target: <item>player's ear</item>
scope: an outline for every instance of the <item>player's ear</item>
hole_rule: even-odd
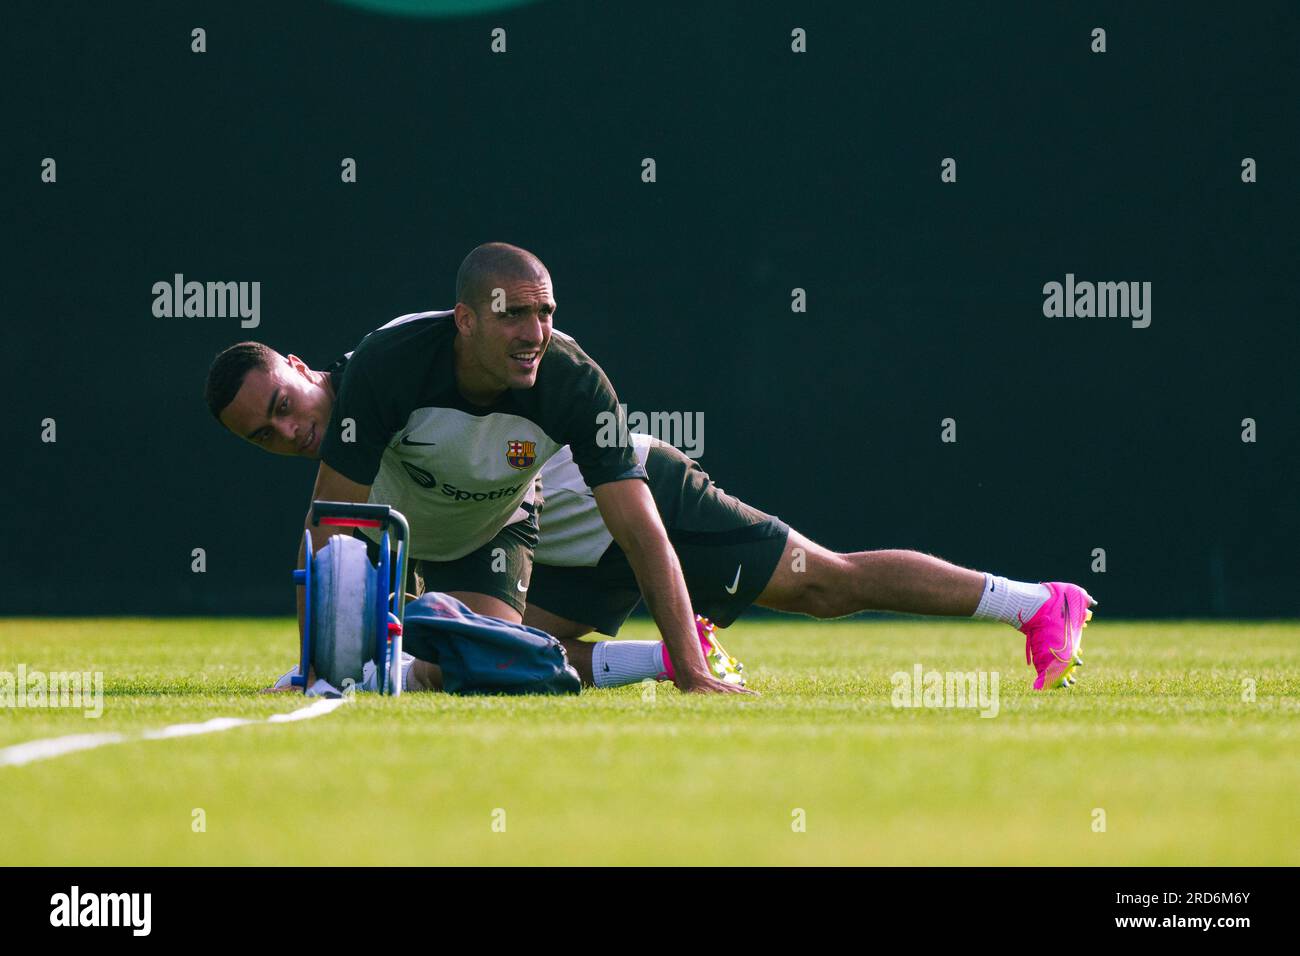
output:
[[[311,370],[302,359],[291,353],[286,356],[286,359],[292,368],[302,376],[309,379],[311,378]]]
[[[454,312],[454,320],[459,334],[466,335],[472,334],[474,328],[476,316],[474,310],[465,303],[461,302],[456,304]]]

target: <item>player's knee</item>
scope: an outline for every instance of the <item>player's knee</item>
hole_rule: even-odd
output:
[[[793,609],[820,619],[827,619],[841,617],[861,609],[855,606],[855,598],[849,585],[851,574],[848,556],[827,552],[810,568],[807,577],[799,590],[798,607]]]
[[[819,619],[829,619],[842,617],[851,614],[860,609],[845,590],[839,587],[831,586],[821,586],[814,594],[814,608],[811,613]]]

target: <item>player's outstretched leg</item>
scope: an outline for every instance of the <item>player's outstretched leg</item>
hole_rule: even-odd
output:
[[[781,558],[757,601],[762,606],[829,619],[868,610],[951,616],[973,616],[979,611],[986,586],[986,575],[919,552],[904,550],[880,550],[842,554],[830,551],[791,529]],[[1038,602],[1046,598],[1045,588]],[[1004,591],[999,598],[1012,596]]]
[[[757,602],[762,606],[829,619],[868,610],[947,616],[966,616],[1003,621],[1026,635],[1026,657],[1038,672],[1035,690],[1073,685],[1073,669],[1082,664],[1079,654],[1081,633],[1096,603],[1083,588],[1062,582],[1028,583],[963,568],[916,551],[886,550],[840,554],[821,547],[792,529],[780,562]]]

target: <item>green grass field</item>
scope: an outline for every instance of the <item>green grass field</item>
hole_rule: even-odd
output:
[[[744,620],[726,632],[728,648],[744,661],[759,699],[686,698],[667,685],[588,691],[575,698],[465,698],[415,693],[396,700],[364,695],[322,718],[164,740],[134,740],[19,766],[0,766],[0,844],[8,864],[1161,864],[1300,864],[1300,623],[1108,623],[1101,614],[1085,634],[1082,680],[1073,690],[1034,695],[1019,635],[997,624],[903,620],[819,624],[793,619]],[[0,747],[59,735],[140,731],[219,717],[260,718],[306,705],[300,696],[255,693],[292,663],[290,620],[112,620],[0,620],[0,670],[103,670],[106,690],[102,718],[88,720],[78,710],[0,708]],[[999,714],[986,720],[970,709],[895,709],[890,677],[919,663],[927,670],[1000,672]],[[648,638],[650,625],[637,621],[622,636]],[[1243,700],[1244,680],[1255,681],[1255,700]],[[202,809],[206,830],[194,831],[195,809]]]

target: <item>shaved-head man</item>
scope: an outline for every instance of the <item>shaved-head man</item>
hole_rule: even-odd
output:
[[[532,252],[505,243],[488,243],[468,253],[457,272],[455,309],[391,323],[367,336],[349,360],[326,420],[318,374],[292,359],[273,363],[268,374],[249,379],[247,372],[266,356],[249,344],[235,362],[214,364],[208,387],[209,404],[227,429],[278,453],[320,457],[313,500],[389,503],[404,513],[416,528],[410,548],[429,589],[451,594],[476,612],[513,622],[522,621],[537,542],[537,475],[550,458],[566,447],[591,491],[604,524],[625,555],[667,647],[666,673],[685,692],[742,693],[743,688],[716,677],[705,659],[681,568],[647,486],[645,470],[631,447],[610,446],[600,439],[603,416],[624,414],[606,375],[569,336],[552,332],[557,305],[549,271]],[[316,549],[336,530],[305,521]]]

